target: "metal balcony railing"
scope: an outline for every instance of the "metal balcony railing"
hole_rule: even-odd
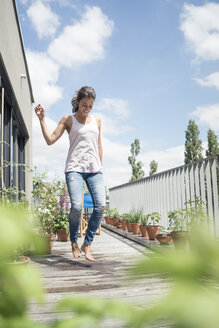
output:
[[[140,179],[133,182],[120,185],[109,189],[110,208],[117,208],[120,214],[128,212],[132,209],[138,209],[142,208],[145,214],[148,214],[155,211],[160,213],[162,217],[161,224],[164,228],[168,228],[168,211],[171,211],[185,208],[185,202],[191,200],[195,200],[195,197],[199,197],[204,203],[204,206],[210,218],[210,227],[211,231],[215,237],[219,238],[219,221],[218,194],[219,172],[219,155],[203,159],[191,164],[181,166]]]

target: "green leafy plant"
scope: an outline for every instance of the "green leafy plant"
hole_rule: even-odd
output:
[[[188,230],[187,226],[187,218],[186,214],[184,210],[177,210],[173,211],[169,211],[168,213],[169,223],[168,229],[171,231],[177,232],[182,231],[186,231]]]
[[[141,223],[143,227],[144,226],[148,225],[149,216],[147,215],[143,215],[141,219]]]
[[[205,205],[204,201],[201,200],[200,197],[195,197],[195,199],[194,200],[190,200],[184,203],[186,208],[183,210],[189,226],[190,227],[195,224],[205,223],[209,224],[209,220],[210,221],[205,208],[204,205]]]
[[[16,210],[21,211],[21,210],[25,213],[29,213],[29,203],[26,197],[26,195],[24,191],[19,189],[15,187],[10,187],[8,188],[2,188],[0,191],[0,206],[3,208],[13,209]],[[17,246],[14,250],[15,251],[11,254],[11,258],[10,261],[13,262],[17,262],[24,254],[25,253],[29,251],[27,248],[25,249],[22,247]]]
[[[45,182],[46,174],[44,173],[38,173],[35,169],[34,173],[33,180],[34,187],[32,192],[34,200],[35,205],[33,209],[35,216],[36,227],[37,227],[40,233],[47,234],[56,233],[55,219],[57,215],[58,201],[58,193],[62,185],[61,181],[56,180],[51,183]]]
[[[123,213],[121,216],[121,219],[124,220],[128,221],[129,215],[131,214],[127,213]]]
[[[112,217],[113,215],[113,210],[109,208],[106,208],[105,212],[105,216]]]
[[[132,209],[130,212],[130,219],[131,221],[129,222],[137,223],[141,222],[141,220],[143,216],[143,209],[141,208],[139,209]]]
[[[68,311],[68,318],[59,316],[57,320],[51,323],[42,324],[31,320],[27,314],[28,302],[33,299],[43,302],[43,294],[39,275],[30,265],[19,267],[8,264],[16,247],[27,247],[30,243],[36,248],[42,248],[41,241],[33,231],[27,211],[16,210],[8,207],[0,207],[0,214],[2,234],[0,240],[0,328],[30,328],[58,328],[69,327],[73,328],[94,327],[102,327],[102,319],[113,318],[121,320],[121,326],[132,328],[139,328],[157,326],[161,321],[163,325],[173,325],[178,328],[219,328],[219,320],[218,306],[219,300],[219,257],[219,242],[211,240],[202,229],[202,226],[193,230],[195,232],[190,242],[190,249],[185,251],[181,249],[159,250],[144,257],[131,271],[132,279],[144,278],[153,276],[160,279],[167,278],[167,282],[171,280],[167,291],[162,298],[151,305],[136,306],[124,301],[116,300],[107,300],[91,297],[72,297],[61,300],[56,306],[56,311]],[[6,231],[10,230],[11,238],[7,237]]]
[[[126,220],[127,224],[128,222],[132,222],[132,217],[131,210],[130,212],[124,213],[122,216],[123,219]]]
[[[148,219],[148,225],[154,226],[159,225],[160,219],[161,219],[161,215],[157,212],[153,212],[147,215]]]
[[[113,217],[119,219],[120,217],[120,215],[117,208],[113,208],[111,211],[112,218]]]
[[[35,250],[42,251],[43,245],[41,241],[34,231],[29,219],[31,214],[24,210],[7,206],[0,207],[1,233],[2,232],[0,240],[0,295],[0,327],[29,327],[33,326],[32,325],[26,314],[27,308],[27,304],[31,297],[39,301],[43,301],[43,294],[40,281],[40,277],[30,264],[28,266],[16,265],[11,264],[17,249],[25,249],[30,247],[30,244]],[[8,232],[10,232],[10,237],[8,236]]]
[[[144,177],[143,164],[141,161],[137,161],[137,157],[140,152],[140,141],[139,139],[135,139],[131,146],[130,153],[131,151],[131,156],[128,157],[128,161],[131,166],[132,172],[132,176],[130,180],[130,182],[140,179]]]
[[[183,231],[187,231],[195,224],[209,223],[209,218],[204,207],[204,203],[199,197],[195,197],[195,198],[196,199],[185,202],[185,208],[183,209],[168,212],[169,224],[169,225],[168,229],[175,232]]]
[[[69,199],[67,191],[66,184],[61,182],[60,189],[58,192],[59,201],[58,201],[56,214],[54,217],[54,223],[53,221],[54,230],[61,229],[67,230],[66,231],[68,234],[69,232],[69,219],[68,215],[70,211],[70,206]]]

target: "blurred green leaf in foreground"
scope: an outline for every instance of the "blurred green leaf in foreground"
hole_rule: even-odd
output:
[[[46,324],[31,321],[27,314],[28,302],[34,298],[38,301],[44,300],[39,276],[31,265],[16,266],[11,264],[13,260],[16,249],[26,249],[31,247],[38,251],[42,248],[41,242],[32,229],[28,212],[4,207],[0,209],[1,234],[0,243],[0,328],[65,328],[84,327],[89,328],[102,326],[101,322],[106,318],[118,319],[122,327],[131,327],[135,328],[148,327],[158,322],[171,323],[177,328],[219,328],[219,313],[218,309],[219,299],[219,243],[208,238],[207,232],[200,228],[191,230],[189,238],[189,246],[185,250],[170,248],[154,253],[148,257],[143,257],[142,261],[132,270],[131,275],[134,279],[151,277],[151,274],[169,279],[168,291],[155,305],[138,307],[123,301],[115,300],[106,300],[95,298],[77,296],[64,299],[58,303],[55,310],[68,312],[68,317]]]
[[[18,249],[23,250],[33,248],[37,251],[41,252],[43,247],[39,238],[34,232],[29,219],[30,213],[19,208],[13,208],[8,207],[0,207],[1,238],[0,239],[0,328],[15,328],[19,327],[26,328],[43,327],[42,325],[34,324],[26,315],[28,302],[32,297],[39,301],[43,301],[43,294],[40,281],[40,278],[35,269],[30,265],[18,265],[16,262]]]

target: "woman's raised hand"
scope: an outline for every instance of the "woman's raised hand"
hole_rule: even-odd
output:
[[[42,106],[39,104],[40,105],[36,106],[34,110],[35,110],[36,114],[39,119],[40,120],[44,119],[45,115],[45,112]]]

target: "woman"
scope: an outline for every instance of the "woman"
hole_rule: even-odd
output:
[[[76,259],[81,256],[81,251],[85,253],[86,259],[90,261],[95,262],[91,252],[91,243],[102,219],[105,208],[105,191],[102,170],[101,122],[99,119],[90,114],[96,97],[96,94],[93,88],[85,86],[78,91],[76,97],[72,98],[73,115],[67,115],[62,118],[54,131],[50,135],[45,122],[45,114],[44,110],[40,104],[34,109],[40,122],[43,135],[48,145],[52,145],[61,137],[65,130],[68,131],[70,144],[65,169],[66,181],[71,202],[71,210],[69,216],[70,237],[73,255]],[[78,233],[80,222],[82,203],[83,181],[85,181],[93,200],[94,206],[93,212],[89,220],[84,242],[80,249],[77,243]]]

